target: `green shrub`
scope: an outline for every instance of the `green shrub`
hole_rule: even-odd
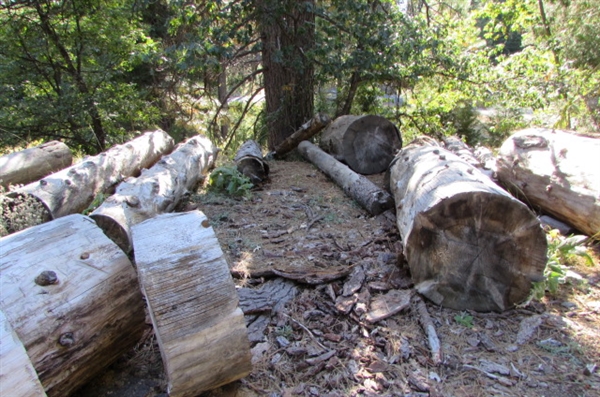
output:
[[[222,166],[217,168],[210,174],[208,187],[212,190],[219,192],[225,193],[231,196],[242,197],[250,197],[250,189],[254,186],[251,182],[249,178],[240,173],[235,166]]]

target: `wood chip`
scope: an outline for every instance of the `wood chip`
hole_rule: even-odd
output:
[[[392,290],[385,294],[376,296],[371,302],[370,309],[366,316],[366,320],[371,323],[379,321],[389,317],[403,310],[410,305],[410,301],[413,294],[412,290]]]
[[[346,297],[347,296],[340,296],[336,298],[336,301],[335,306],[338,311],[344,314],[348,314],[353,308],[358,299],[357,295],[355,293],[354,295]]]
[[[525,318],[521,323],[519,329],[516,340],[517,345],[522,345],[526,343],[531,339],[538,328],[541,324],[543,319],[541,315],[535,315]]]
[[[329,359],[334,356],[337,352],[336,350],[331,350],[327,352],[316,357],[307,359],[305,361],[310,365],[315,365],[325,361]]]
[[[349,296],[353,294],[359,290],[362,286],[365,279],[365,274],[364,269],[362,265],[357,265],[359,266],[355,266],[347,280],[344,285],[342,294],[345,296]]]

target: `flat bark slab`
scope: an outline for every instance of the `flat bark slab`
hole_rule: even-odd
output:
[[[590,236],[600,237],[600,143],[600,139],[588,138],[564,131],[541,128],[532,128],[517,132],[505,141],[500,150],[497,166],[498,179],[510,191],[532,206],[545,212]]]
[[[295,260],[285,264],[278,264],[272,267],[272,271],[275,275],[300,282],[313,285],[322,284],[347,276],[352,270],[352,266],[337,264],[339,265],[329,265],[325,267],[307,260]]]
[[[415,291],[411,290],[392,290],[384,294],[374,297],[371,301],[369,311],[364,318],[369,322],[372,323],[388,318],[410,306],[412,297]]]
[[[51,141],[41,145],[2,156],[0,156],[0,185],[7,187],[10,185],[27,184],[38,180],[52,173],[68,167],[72,164],[72,155],[70,150],[66,144],[58,141]]]
[[[242,311],[238,306],[238,296],[226,261],[217,239],[205,215],[199,211],[185,213],[162,214],[132,227],[136,262],[141,286],[146,299],[168,379],[168,392],[171,397],[182,396],[193,396],[246,376],[251,370],[250,348]]]
[[[88,216],[73,214],[5,237],[0,240],[3,254],[0,258],[0,288],[1,292],[0,308],[24,346],[48,396],[65,396],[84,384],[134,346],[140,339],[145,328],[143,303],[134,268],[127,257]]]

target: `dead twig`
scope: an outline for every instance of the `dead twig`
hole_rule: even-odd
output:
[[[419,319],[422,327],[427,334],[428,342],[431,352],[431,356],[433,363],[437,366],[441,364],[442,360],[441,345],[434,326],[425,304],[421,297],[419,295],[415,295],[416,308]]]

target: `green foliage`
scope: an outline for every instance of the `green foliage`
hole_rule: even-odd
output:
[[[253,186],[253,185],[248,178],[239,172],[235,166],[221,166],[212,171],[209,177],[209,188],[215,191],[224,193],[231,196],[240,197],[250,197],[250,190]]]
[[[105,201],[106,197],[106,195],[102,193],[98,193],[90,205],[81,213],[84,215],[88,215],[90,214],[96,209]]]
[[[456,323],[467,328],[473,328],[474,324],[473,323],[473,316],[465,312],[460,313],[454,316],[454,319]]]

